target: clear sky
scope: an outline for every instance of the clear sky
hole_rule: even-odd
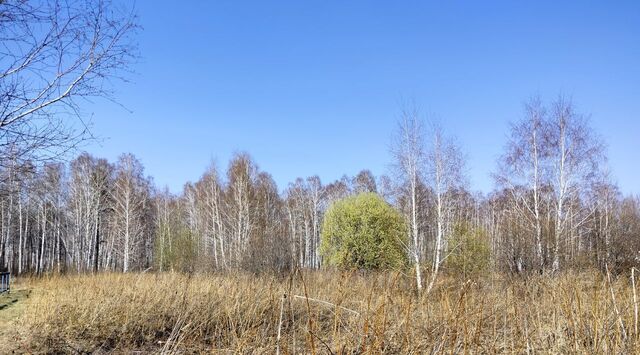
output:
[[[140,60],[130,84],[116,84],[118,101],[132,112],[99,99],[85,108],[93,117],[95,134],[107,139],[86,149],[93,154],[115,160],[120,153],[131,152],[140,158],[157,185],[179,192],[185,182],[197,180],[213,158],[223,170],[234,151],[249,151],[262,170],[271,173],[282,190],[293,179],[318,174],[324,183],[368,167],[376,175],[387,172],[389,161],[388,147],[402,98],[412,98],[428,113],[437,118],[448,133],[455,135],[469,157],[470,182],[473,189],[488,192],[494,187],[490,175],[505,144],[509,121],[522,117],[522,103],[535,94],[548,101],[562,94],[572,97],[579,110],[592,115],[592,124],[607,142],[611,168],[623,193],[640,193],[640,1],[431,1],[255,1],[138,1],[136,5],[144,31],[139,34]]]

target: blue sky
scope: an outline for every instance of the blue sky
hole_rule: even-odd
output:
[[[213,158],[223,170],[234,151],[248,151],[262,169],[272,174],[281,189],[293,179],[318,174],[325,183],[368,167],[375,175],[386,173],[390,159],[388,147],[402,98],[413,98],[425,112],[439,120],[447,132],[455,136],[467,154],[471,188],[486,192],[494,188],[490,175],[505,144],[509,121],[521,118],[523,101],[536,94],[549,101],[561,94],[571,96],[580,111],[591,115],[592,125],[607,142],[611,168],[623,193],[639,193],[640,111],[640,1],[595,2],[585,1],[422,2],[398,1],[302,1],[280,2],[209,1],[187,2],[140,1],[136,4],[143,31],[138,35],[141,57],[129,84],[116,83],[117,100],[132,112],[99,99],[84,108],[93,116],[94,132],[106,140],[86,147],[90,153],[113,160],[123,151],[137,155],[157,184],[178,193],[185,182],[197,180]]]

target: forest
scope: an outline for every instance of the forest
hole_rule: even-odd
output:
[[[124,154],[114,163],[84,153],[69,162],[38,165],[29,161],[11,160],[2,169],[0,265],[14,273],[87,273],[107,271],[231,271],[286,273],[296,268],[319,269],[324,267],[319,249],[324,212],[334,201],[365,192],[377,193],[404,215],[410,227],[410,242],[405,251],[417,268],[428,269],[433,274],[446,263],[446,256],[465,253],[463,226],[488,247],[487,270],[511,273],[549,272],[586,267],[626,271],[638,264],[640,221],[640,199],[622,195],[611,179],[606,162],[605,145],[571,104],[561,99],[546,106],[537,99],[527,103],[521,119],[513,122],[509,142],[496,166],[496,190],[484,195],[467,189],[464,154],[440,128],[425,128],[419,112],[411,108],[402,111],[393,140],[393,168],[388,174],[376,177],[368,170],[324,184],[317,176],[296,179],[281,191],[267,172],[261,170],[248,153],[237,153],[223,171],[212,162],[198,181],[186,184],[178,196],[154,185],[152,177],[145,175],[142,163],[132,154]]]
[[[99,99],[117,105],[122,85],[129,85],[142,55],[137,40],[143,31],[137,12],[128,2],[101,0],[0,0],[0,272],[11,275],[11,287],[0,293],[0,353],[274,353],[349,354],[372,353],[635,353],[640,349],[639,306],[635,277],[640,263],[640,196],[623,193],[609,164],[607,144],[592,123],[587,107],[577,107],[570,95],[524,97],[521,113],[511,118],[508,130],[491,134],[508,139],[491,167],[492,191],[477,192],[472,188],[468,147],[416,103],[421,97],[401,103],[389,120],[396,124],[386,139],[375,144],[387,147],[388,168],[376,176],[364,165],[357,174],[323,182],[318,175],[300,177],[282,187],[247,151],[238,150],[228,162],[211,161],[196,181],[186,182],[179,193],[157,184],[134,153],[125,152],[112,162],[84,148],[100,140],[92,129],[90,112]],[[183,119],[185,125],[198,126],[198,122]],[[223,134],[212,132],[211,141]]]

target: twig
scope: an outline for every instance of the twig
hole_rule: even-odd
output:
[[[316,350],[315,343],[313,337],[313,323],[310,305],[308,295],[307,288],[303,273],[299,271],[299,274],[303,285],[303,289],[305,294],[306,303],[308,315],[308,328],[310,344],[311,344],[312,355],[316,355]]]
[[[606,269],[608,282],[614,308],[614,310],[618,318],[619,323],[622,331],[623,338],[626,339],[627,335],[626,336],[626,332],[622,318],[618,309],[615,297],[615,294],[612,286],[610,274],[608,267],[608,265],[605,265]]]
[[[280,353],[280,349],[281,329],[283,318],[284,302],[286,298],[286,294],[282,294],[284,295],[281,297],[280,314],[279,321],[277,333],[277,337],[276,341],[277,343],[276,354],[279,355]]]
[[[313,332],[310,332],[311,335],[316,337],[325,347],[327,350],[329,354],[334,355],[334,353],[331,349],[328,344]]]
[[[635,333],[634,333],[637,338],[638,334],[638,307],[636,290],[635,277],[635,267],[632,267],[631,271],[631,275],[633,290],[634,313],[634,327]]]

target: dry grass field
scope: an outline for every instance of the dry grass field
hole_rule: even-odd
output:
[[[431,294],[419,298],[415,293],[410,278],[401,274],[372,274],[317,272],[306,272],[283,278],[244,275],[124,274],[102,274],[94,276],[56,276],[21,280],[21,287],[32,289],[31,296],[22,301],[22,310],[4,331],[4,345],[0,344],[2,353],[17,349],[24,352],[67,353],[126,353],[137,351],[144,353],[335,353],[525,353],[529,352],[560,353],[634,353],[638,351],[638,322],[631,279],[626,275],[608,281],[606,275],[594,272],[547,277],[482,279],[473,281],[444,276]]]

